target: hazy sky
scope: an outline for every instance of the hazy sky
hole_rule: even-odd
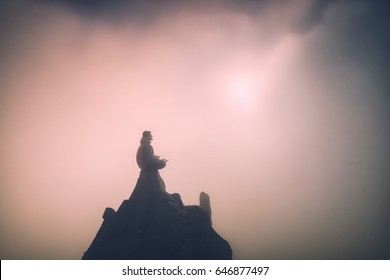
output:
[[[388,1],[357,0],[347,1],[296,0],[138,1],[33,1],[5,0],[0,6],[0,259],[79,259],[90,244],[101,224],[104,207],[118,208],[122,201],[130,196],[140,172],[134,158],[143,130],[152,130],[156,153],[171,160],[161,172],[170,193],[179,192],[185,204],[198,204],[199,192],[204,191],[211,196],[214,229],[231,243],[235,259],[321,259],[390,258],[389,194],[390,70],[390,22]]]

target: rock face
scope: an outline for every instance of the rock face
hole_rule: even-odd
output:
[[[103,217],[104,221],[89,248],[83,255],[82,259],[102,259],[106,260],[113,259],[154,259],[159,260],[168,259],[232,259],[232,250],[227,241],[217,234],[211,226],[211,209],[208,195],[204,193],[200,197],[206,197],[207,212],[198,206],[184,206],[179,194],[170,194],[165,191],[165,185],[157,170],[142,170],[134,190],[129,199],[124,201],[116,212],[111,208],[106,208]]]
[[[200,209],[201,209],[207,212],[210,217],[210,226],[212,226],[211,213],[211,208],[210,199],[209,195],[204,192],[201,192],[199,198],[199,205]]]

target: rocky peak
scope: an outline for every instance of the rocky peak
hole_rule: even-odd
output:
[[[123,201],[117,211],[111,208],[106,208],[103,215],[103,222],[89,248],[83,255],[82,259],[232,259],[232,251],[230,245],[211,227],[211,209],[209,196],[203,191],[200,195],[200,206],[185,206],[182,201],[180,195],[176,193],[172,194],[167,193],[164,181],[157,170],[142,170],[137,183],[129,199]]]

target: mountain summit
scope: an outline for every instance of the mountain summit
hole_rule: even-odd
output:
[[[164,182],[157,170],[141,170],[138,180],[133,192],[128,200],[124,200],[116,212],[111,208],[106,208],[103,215],[104,221],[88,249],[81,259],[102,259],[106,260],[113,259],[155,259],[159,260],[168,259],[232,259],[232,251],[229,243],[225,240],[212,229],[210,199],[204,191],[200,195],[200,206],[184,206],[179,193],[167,194]]]

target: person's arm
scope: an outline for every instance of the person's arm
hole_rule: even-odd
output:
[[[154,156],[154,160],[153,164],[154,168],[159,169],[161,169],[165,167],[168,160],[164,159],[166,158],[161,159],[160,156]]]

